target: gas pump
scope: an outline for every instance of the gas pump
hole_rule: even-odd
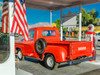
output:
[[[87,31],[89,32],[86,32],[86,41],[91,41],[92,43],[92,49],[93,53],[92,51],[92,56],[95,56],[95,52],[96,48],[95,43],[95,37],[94,26],[95,25],[92,24],[88,25]]]

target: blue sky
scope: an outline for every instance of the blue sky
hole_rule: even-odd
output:
[[[28,23],[29,25],[40,22],[50,22],[50,12],[48,11],[39,10],[33,9],[27,9],[27,15]],[[81,7],[87,10],[91,10],[94,9],[92,8],[97,9],[95,10],[99,12],[99,16],[96,18],[100,18],[100,3],[97,3],[95,4],[83,6]],[[75,8],[64,9],[63,12],[65,14],[67,14],[69,10],[73,13],[77,12],[78,14],[79,12],[79,7],[75,7]],[[60,11],[53,11],[53,22],[58,19],[60,18]]]
[[[26,13],[27,11],[27,16],[28,24],[30,25],[41,22],[49,22],[50,24],[50,12],[48,11],[40,10],[32,9],[28,9],[27,7]],[[81,7],[87,10],[92,10],[93,8],[96,9],[97,12],[98,10],[99,14],[98,18],[100,18],[100,3],[97,3],[95,4],[83,6]],[[67,14],[69,10],[73,13],[77,12],[78,14],[79,10],[79,7],[74,7],[76,8],[64,9],[63,12],[65,14]],[[60,18],[60,11],[53,11],[53,22],[58,19]],[[1,17],[1,9],[0,11],[0,19]],[[1,3],[0,5],[1,7]],[[3,0],[0,0],[1,1]]]

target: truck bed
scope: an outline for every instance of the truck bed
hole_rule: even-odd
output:
[[[46,43],[49,45],[53,45],[60,46],[65,48],[68,54],[69,55],[65,57],[70,60],[71,60],[83,57],[90,57],[92,53],[92,42],[88,41],[62,41],[52,42],[53,41]]]

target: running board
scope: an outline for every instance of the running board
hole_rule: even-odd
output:
[[[92,57],[89,57],[80,59],[67,61],[68,64],[71,65],[76,64],[87,61],[91,60],[95,60],[96,58],[96,56]]]

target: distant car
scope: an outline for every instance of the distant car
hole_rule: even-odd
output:
[[[100,40],[100,32],[95,34],[97,35],[95,37],[97,41]]]

